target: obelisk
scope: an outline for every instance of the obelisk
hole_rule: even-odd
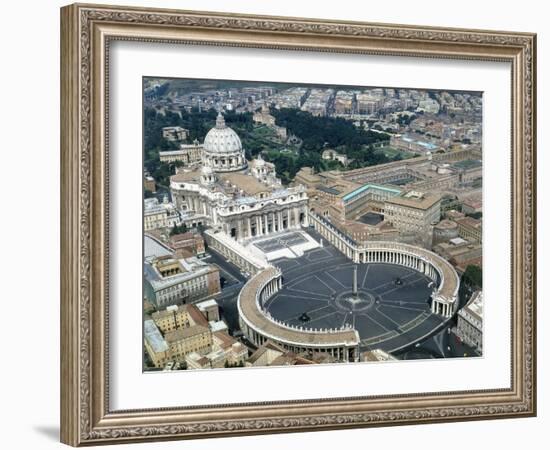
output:
[[[357,294],[357,267],[358,266],[354,265],[353,270],[353,294],[356,298]]]

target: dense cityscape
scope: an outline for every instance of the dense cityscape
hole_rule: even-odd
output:
[[[483,335],[482,248],[482,93],[378,87],[316,86],[236,81],[145,78],[143,83],[144,131],[144,273],[143,277],[144,371],[318,364],[482,356]]]

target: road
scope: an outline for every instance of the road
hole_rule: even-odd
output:
[[[462,342],[456,335],[451,327],[446,327],[437,334],[426,340],[419,346],[397,356],[400,359],[410,360],[413,359],[424,359],[429,358],[433,359],[440,358],[467,357],[482,356],[474,348]]]
[[[225,280],[222,286],[222,292],[215,297],[220,309],[220,314],[225,320],[229,328],[231,334],[240,329],[238,319],[237,300],[239,292],[246,281],[246,277],[241,273],[238,267],[224,259],[224,257],[209,248],[208,255],[204,260],[217,266],[220,270],[220,277]]]

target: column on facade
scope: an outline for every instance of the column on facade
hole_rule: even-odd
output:
[[[240,218],[237,220],[237,224],[236,239],[238,240],[242,240],[243,236],[242,235],[242,222]]]
[[[261,233],[263,235],[265,234],[264,230],[266,230],[267,226],[266,228],[265,216],[262,214],[259,216],[260,218],[261,227],[260,225]]]
[[[275,226],[275,212],[270,212],[269,214],[271,221],[271,231],[274,232],[276,227]]]
[[[257,236],[262,236],[263,234],[263,223],[262,221],[263,217],[260,213],[257,217],[256,215],[256,225],[257,230],[256,231]]]

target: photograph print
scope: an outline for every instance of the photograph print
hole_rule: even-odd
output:
[[[144,77],[143,82],[143,371],[163,371],[260,367],[481,357],[483,352],[482,229],[482,124],[483,100],[481,92],[370,86],[316,85],[246,81]]]

